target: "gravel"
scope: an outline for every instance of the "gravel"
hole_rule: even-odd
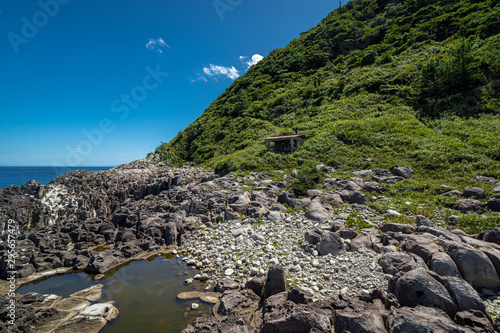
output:
[[[378,264],[376,252],[370,249],[362,248],[356,251],[337,256],[330,255],[318,256],[318,252],[304,240],[305,233],[317,227],[326,226],[309,220],[300,212],[295,214],[285,214],[285,219],[275,222],[264,219],[260,220],[250,219],[228,221],[202,230],[204,236],[200,237],[197,245],[186,249],[188,254],[183,259],[189,263],[195,262],[201,274],[206,274],[213,282],[229,276],[244,282],[256,276],[265,275],[270,264],[279,264],[286,269],[288,282],[303,288],[315,299],[321,299],[337,294],[368,294],[375,289],[386,289],[388,280],[391,276],[383,273],[382,269]],[[357,207],[344,206],[343,210],[351,211]],[[376,229],[364,229],[367,231],[376,232]],[[364,211],[363,216],[373,215]]]

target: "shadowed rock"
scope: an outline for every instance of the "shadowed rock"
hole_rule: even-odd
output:
[[[466,246],[459,243],[451,243],[448,248],[448,253],[459,269],[464,279],[476,289],[485,288],[494,289],[500,287],[500,278],[488,256],[482,252],[471,247]]]
[[[451,318],[458,310],[458,308],[447,289],[430,275],[424,268],[417,268],[409,272],[405,273],[400,278],[394,277],[397,279],[394,285],[394,290],[389,290],[389,292],[393,292],[402,306],[408,306],[413,307],[420,305],[431,307],[436,307],[446,312]]]
[[[328,254],[337,255],[345,253],[345,247],[343,239],[337,234],[329,231],[325,232],[320,243],[318,245],[318,251],[320,255],[324,255]]]
[[[286,284],[285,273],[282,267],[274,265],[271,265],[268,270],[266,282],[264,286],[263,299],[265,299],[272,295],[285,291],[286,291]]]

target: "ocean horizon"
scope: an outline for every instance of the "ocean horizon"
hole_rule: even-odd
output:
[[[113,166],[89,166],[67,167],[39,166],[0,166],[0,188],[15,185],[21,186],[31,180],[35,180],[42,184],[47,184],[53,179],[61,175],[70,171],[77,170],[101,171],[115,167]]]

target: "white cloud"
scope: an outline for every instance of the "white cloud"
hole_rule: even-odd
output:
[[[240,76],[238,70],[233,66],[231,67],[219,66],[211,64],[210,65],[209,67],[205,67],[203,68],[203,72],[208,76],[212,77],[225,76],[233,80],[237,79]]]
[[[264,57],[258,54],[254,54],[251,58],[250,60],[249,57],[245,56],[240,56],[239,58],[241,62],[247,65],[247,69],[261,61]]]
[[[163,53],[162,48],[166,48],[165,47],[169,48],[171,47],[167,44],[165,42],[162,38],[157,38],[159,39],[150,39],[146,45],[146,48],[152,51],[160,53]]]

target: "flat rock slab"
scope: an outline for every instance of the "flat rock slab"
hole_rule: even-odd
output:
[[[216,304],[218,301],[221,295],[220,293],[214,292],[204,292],[200,297],[201,300],[207,303],[214,304]]]
[[[79,312],[86,308],[91,304],[89,301],[78,298],[69,297],[69,298],[62,299],[54,305],[54,309],[55,308],[62,311],[75,311]]]
[[[192,291],[188,292],[183,292],[178,294],[177,297],[179,299],[185,300],[186,299],[193,299],[198,298],[204,293],[196,291],[195,291]]]
[[[35,314],[36,317],[33,318],[33,320],[28,320],[27,325],[29,327],[35,327],[29,330],[30,333],[45,333],[50,332],[59,326],[63,323],[69,320],[77,314],[77,312],[71,312],[61,311],[51,308],[47,309],[42,309]],[[38,319],[43,317],[43,320]]]
[[[102,317],[89,317],[78,315],[69,321],[63,324],[56,329],[53,333],[72,333],[76,332],[95,333],[99,332],[106,324],[108,322]]]
[[[48,308],[61,299],[62,297],[52,294],[39,294],[32,292],[21,296],[19,300],[20,303],[28,305],[36,309],[43,308]]]
[[[119,313],[118,309],[112,304],[110,303],[97,303],[99,304],[94,304],[84,309],[84,310],[79,314],[83,316],[96,317],[102,317],[108,320],[111,320],[117,317]]]
[[[87,300],[93,302],[94,302],[101,298],[103,285],[101,284],[97,284],[97,285],[90,287],[74,293],[69,296],[73,297]]]
[[[214,292],[204,292],[193,291],[189,292],[184,292],[177,295],[177,298],[180,299],[184,300],[189,299],[196,299],[198,298],[207,303],[213,304],[217,303],[221,295],[220,293]]]

